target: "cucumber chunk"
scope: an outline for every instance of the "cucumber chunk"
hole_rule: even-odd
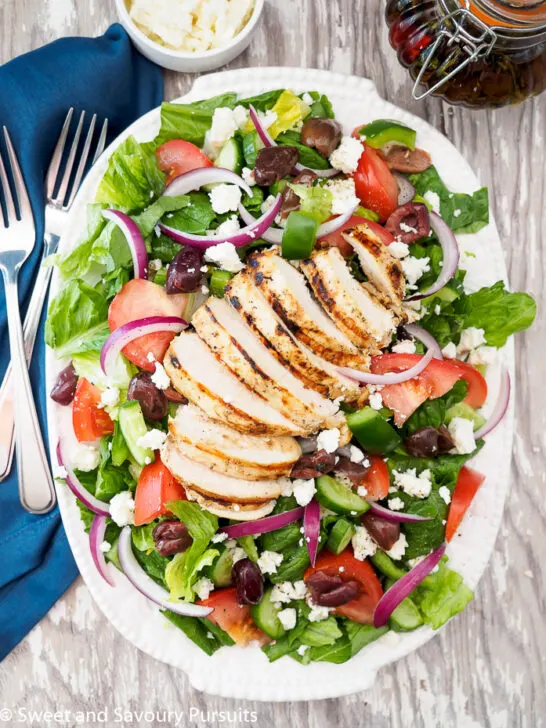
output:
[[[401,443],[401,437],[393,427],[375,410],[370,407],[365,407],[360,410],[347,416],[347,423],[353,434],[366,452],[375,455],[385,454],[395,449]]]
[[[331,477],[326,475],[319,477],[316,481],[316,497],[320,504],[341,515],[360,515],[369,510],[370,506],[367,502],[355,493],[345,487]]]
[[[219,548],[220,544],[216,544],[215,547],[222,552],[220,554],[210,568],[210,577],[216,588],[227,587],[231,585],[232,581],[232,574],[233,560],[230,551],[224,547],[221,549]]]
[[[224,145],[220,151],[218,156],[214,163],[216,167],[228,169],[238,174],[241,174],[244,163],[244,158],[242,144],[239,140],[232,136]]]
[[[119,411],[119,423],[121,431],[131,454],[140,467],[155,461],[153,450],[138,445],[138,440],[148,432],[139,401],[131,400],[121,404]]]
[[[265,591],[261,601],[256,606],[251,606],[250,610],[252,618],[257,626],[270,637],[276,640],[281,638],[286,632],[278,616],[281,609],[277,608],[271,598],[273,586]]]
[[[341,554],[348,546],[355,531],[354,525],[347,519],[342,518],[337,520],[330,533],[326,546],[329,551],[334,554],[337,555]]]

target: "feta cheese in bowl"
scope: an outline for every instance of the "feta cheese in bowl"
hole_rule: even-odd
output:
[[[247,47],[256,28],[263,9],[264,0],[115,0],[121,22],[137,48],[150,59],[163,67],[184,72],[197,72],[215,69],[231,61]]]

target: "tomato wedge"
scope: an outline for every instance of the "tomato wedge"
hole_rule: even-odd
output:
[[[383,595],[383,590],[371,564],[367,561],[360,561],[355,558],[352,549],[348,548],[338,556],[325,551],[319,555],[315,567],[310,567],[305,573],[304,578],[305,582],[310,575],[319,571],[331,576],[340,576],[344,581],[355,580],[360,583],[361,589],[359,596],[344,605],[337,607],[333,612],[363,624],[372,624],[375,607]]]
[[[237,593],[234,587],[215,590],[208,599],[198,601],[197,604],[207,607],[211,607],[215,610],[207,618],[227,632],[238,645],[245,647],[251,642],[256,641],[262,646],[270,642],[270,638],[256,626],[252,619],[249,606],[240,604],[237,597]]]
[[[382,500],[388,496],[390,484],[390,479],[388,467],[386,463],[381,457],[373,455],[368,457],[371,462],[371,466],[362,482],[367,491],[366,499],[373,501]]]
[[[195,169],[200,168],[213,166],[212,161],[195,145],[190,142],[182,140],[170,140],[157,148],[156,153],[159,168],[168,174],[166,181],[167,184],[180,175]]]
[[[356,192],[361,201],[363,206],[377,213],[382,222],[386,221],[391,214],[397,209],[399,192],[398,185],[387,164],[374,149],[364,144],[364,151],[360,158],[354,177]]]
[[[79,442],[91,442],[114,432],[114,424],[107,412],[98,406],[101,400],[101,390],[81,376],[77,385],[73,402],[72,412],[73,426],[76,437]]]
[[[152,316],[171,316],[182,317],[187,303],[187,294],[181,294],[169,295],[163,287],[144,279],[134,279],[126,283],[110,304],[108,316],[108,323],[112,332],[124,324],[139,319]],[[175,334],[171,332],[159,332],[137,338],[130,343],[122,350],[124,355],[133,363],[145,370],[153,372],[156,366],[147,358],[151,352],[157,361],[162,361],[167,349]]]
[[[158,456],[156,461],[144,467],[138,481],[135,497],[135,513],[134,518],[136,526],[144,525],[169,512],[165,505],[172,501],[187,500],[184,488],[172,475]]]
[[[463,518],[471,504],[479,488],[485,479],[484,475],[464,465],[460,470],[455,488],[453,493],[446,525],[446,541],[451,541],[457,530]]]
[[[394,421],[397,426],[402,426],[409,416],[427,399],[434,399],[442,396],[449,392],[458,380],[463,379],[468,383],[468,392],[464,402],[475,409],[481,408],[487,397],[487,383],[479,371],[469,364],[458,361],[433,359],[424,371],[416,377],[404,383],[384,386],[381,392],[384,404],[394,412]],[[422,357],[417,354],[384,354],[372,358],[371,371],[376,374],[404,371],[416,365]]]
[[[394,237],[384,228],[379,224],[357,215],[353,215],[344,226],[323,238],[319,241],[321,247],[338,247],[343,257],[348,258],[354,254],[354,247],[344,239],[342,233],[347,232],[356,226],[366,226],[368,235],[386,245],[390,245],[394,241]]]

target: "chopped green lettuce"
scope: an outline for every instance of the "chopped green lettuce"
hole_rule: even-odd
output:
[[[216,215],[213,210],[208,194],[201,192],[192,192],[189,196],[189,203],[176,211],[169,213],[163,218],[163,222],[169,226],[188,233],[195,234],[204,234],[211,226]]]
[[[338,639],[344,635],[338,626],[334,616],[329,616],[328,618],[319,622],[310,622],[300,636],[301,643],[310,646],[317,646],[332,645]]]
[[[99,203],[92,203],[87,206],[87,222],[86,235],[83,241],[62,260],[59,265],[60,272],[63,279],[80,278],[84,276],[89,271],[90,263],[89,259],[92,249],[94,243],[101,233],[106,225],[106,221],[102,214],[106,205]]]
[[[94,351],[87,351],[73,355],[72,360],[78,377],[84,377],[93,384],[103,389],[107,388],[109,384],[117,387],[120,389],[127,389],[132,378],[137,372],[137,368],[132,365],[121,353],[114,363],[110,376],[107,378],[102,369],[100,362],[100,351]]]
[[[438,570],[430,574],[412,593],[412,599],[417,605],[426,624],[434,629],[438,629],[454,616],[462,611],[473,598],[473,593],[464,583],[461,575],[449,569],[446,564],[448,558],[444,557],[438,566]]]
[[[315,91],[309,92],[309,96],[314,100],[310,107],[311,109],[309,116],[315,118],[335,118],[333,107],[328,97],[325,95]]]
[[[268,91],[255,96],[246,98],[238,101],[237,104],[247,107],[253,106],[256,110],[264,112],[273,108],[279,98],[284,90],[282,89],[276,89],[278,90]]]
[[[155,227],[165,214],[177,211],[186,207],[192,203],[192,199],[189,195],[173,196],[161,196],[154,202],[137,215],[132,218],[139,228],[144,238],[146,238],[153,232]]]
[[[301,211],[321,223],[325,221],[331,216],[333,197],[331,192],[326,188],[318,186],[309,186],[302,184],[289,184],[288,186],[294,191],[301,201]]]
[[[183,104],[163,102],[161,109],[161,128],[158,136],[154,141],[154,145],[158,146],[171,139],[183,139],[201,147],[204,143],[205,135],[211,126],[215,108],[226,107],[233,108],[237,103],[237,93],[225,93],[209,99]]]

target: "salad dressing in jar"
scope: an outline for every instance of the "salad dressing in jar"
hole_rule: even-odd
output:
[[[388,0],[385,18],[389,26],[391,44],[398,54],[399,61],[408,68],[415,83],[413,91],[414,98],[421,99],[431,94],[438,95],[451,103],[476,108],[499,107],[520,102],[531,96],[541,93],[546,87],[546,3],[528,0]]]

